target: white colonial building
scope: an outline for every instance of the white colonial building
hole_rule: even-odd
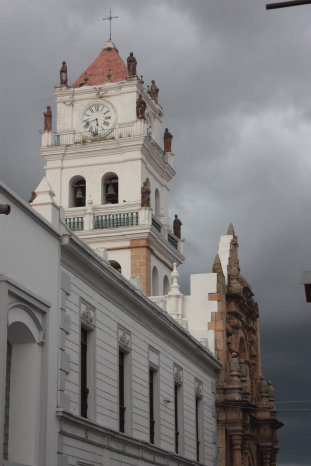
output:
[[[183,262],[182,240],[169,229],[168,204],[168,183],[175,174],[170,142],[162,149],[161,110],[155,83],[148,94],[138,78],[123,64],[113,43],[109,42],[95,61],[72,86],[66,85],[66,74],[56,91],[57,109],[57,127],[53,132],[47,110],[41,152],[46,162],[46,175],[37,188],[35,198],[29,206],[4,185],[0,185],[0,204],[10,204],[11,212],[9,216],[0,215],[0,304],[0,458],[5,466],[34,466],[187,465],[202,464],[210,466],[217,464],[216,378],[221,365],[214,357],[214,330],[208,330],[208,321],[214,306],[208,299],[208,294],[216,291],[215,273],[192,277],[192,295],[185,298],[179,291],[177,265]]]

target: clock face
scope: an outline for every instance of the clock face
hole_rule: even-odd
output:
[[[113,122],[113,114],[111,109],[106,105],[102,103],[93,103],[84,110],[82,114],[82,125],[85,131],[89,131],[93,135],[98,135],[112,128]]]

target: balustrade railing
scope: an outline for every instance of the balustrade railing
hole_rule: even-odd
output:
[[[177,249],[178,249],[178,242],[174,236],[172,234],[168,233],[168,241],[171,245]]]
[[[65,219],[66,223],[70,230],[75,231],[79,231],[84,229],[84,221],[83,217],[75,217],[71,218],[67,218]]]
[[[147,131],[144,120],[137,120],[131,126],[121,127],[98,131],[87,131],[81,132],[69,131],[61,133],[53,132],[42,132],[42,147],[51,146],[56,146],[80,144],[86,144],[90,143],[108,141],[137,136],[146,136],[161,157],[166,162],[168,162],[168,156]]]
[[[139,217],[138,212],[131,212],[129,213],[127,212],[125,213],[104,214],[95,216],[95,229],[102,229],[122,227],[131,226],[135,226],[139,224]]]
[[[168,232],[162,223],[153,216],[150,215],[149,219],[146,220],[145,216],[141,216],[141,211],[137,210],[138,211],[131,211],[118,213],[114,212],[108,213],[110,212],[104,213],[100,212],[96,213],[81,212],[79,216],[68,216],[73,214],[71,212],[67,212],[66,224],[71,231],[79,231],[93,229],[109,229],[127,227],[142,225],[152,225],[160,234],[164,235],[171,246],[172,246],[179,251],[178,240],[172,233]]]
[[[162,228],[160,223],[153,217],[152,218],[152,226],[154,226],[157,230],[157,231],[161,232],[161,230]]]

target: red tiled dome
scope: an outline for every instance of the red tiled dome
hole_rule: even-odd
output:
[[[91,86],[103,84],[109,81],[114,82],[124,81],[128,75],[128,71],[126,66],[119,55],[116,47],[112,41],[108,41],[98,57],[94,61],[80,76],[72,85],[75,89],[85,82],[84,79],[86,72],[88,80],[86,85]],[[109,68],[111,76],[110,81],[107,77]]]

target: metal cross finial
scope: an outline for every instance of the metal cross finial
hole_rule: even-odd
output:
[[[110,8],[110,13],[109,17],[105,18],[102,19],[105,20],[109,20],[110,22],[110,32],[109,41],[111,41],[111,25],[112,19],[114,19],[118,18],[117,16],[113,17],[111,15],[111,10]]]

